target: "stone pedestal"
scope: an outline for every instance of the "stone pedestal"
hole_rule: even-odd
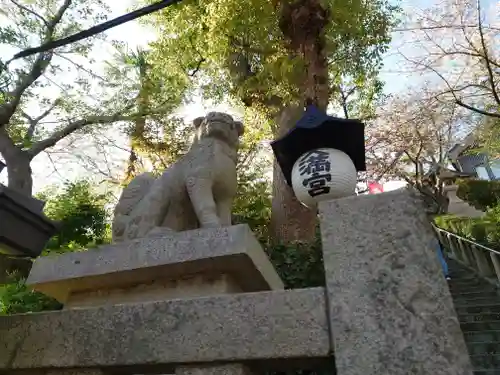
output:
[[[102,247],[84,252],[75,252],[53,257],[43,257],[36,260],[27,281],[34,289],[57,299],[65,304],[65,308],[78,308],[117,304],[167,300],[177,298],[188,298],[222,294],[283,289],[283,284],[260,245],[247,225],[238,225],[220,229],[197,230],[175,233],[170,232],[132,241]]]
[[[36,290],[54,297],[64,304],[66,309],[79,309],[91,307],[150,302],[248,292],[283,289],[283,284],[260,245],[247,225],[239,225],[218,229],[196,230],[177,233],[173,232],[157,233],[153,236],[87,251],[66,254],[55,257],[43,257],[36,260],[27,282]],[[215,374],[241,375],[250,374],[245,366],[237,364],[223,365],[209,366],[211,365],[180,367],[176,370],[176,374],[188,375]]]
[[[471,375],[472,371],[468,354],[449,291],[436,252],[434,234],[418,198],[406,190],[374,195],[368,195],[323,202],[319,206],[332,339],[338,375],[362,375],[373,374],[396,375],[427,375],[431,374],[450,375]]]

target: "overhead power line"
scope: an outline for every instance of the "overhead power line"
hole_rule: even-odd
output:
[[[34,54],[46,52],[59,47],[82,40],[103,32],[117,26],[160,10],[174,4],[181,2],[183,0],[164,0],[139,9],[90,28],[64,38],[49,42],[36,47],[26,49],[14,55],[14,57],[8,62],[21,58],[27,57]]]

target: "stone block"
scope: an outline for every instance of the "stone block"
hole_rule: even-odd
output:
[[[84,252],[69,253],[54,257],[43,257],[36,260],[27,281],[34,289],[56,298],[70,308],[96,306],[107,304],[162,300],[171,298],[194,297],[216,294],[283,289],[283,284],[260,245],[247,225],[237,225],[218,229],[202,229],[180,232],[157,233],[153,236],[106,246]]]
[[[438,259],[435,236],[418,197],[406,190],[400,190],[381,194],[352,197],[320,203],[319,207],[332,338],[338,375],[364,375],[369,374],[402,375],[415,374],[472,375],[470,361],[447,284]]]
[[[88,309],[73,309],[54,312],[0,317],[0,371],[45,368],[57,369],[66,368],[102,368],[107,367],[182,364],[199,364],[301,358],[324,358],[330,355],[330,345],[324,288],[236,294],[133,304],[125,304]]]

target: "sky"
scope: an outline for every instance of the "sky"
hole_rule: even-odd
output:
[[[417,85],[421,82],[421,77],[402,78],[401,71],[402,60],[397,51],[401,50],[406,54],[414,53],[412,45],[406,32],[394,33],[391,47],[384,58],[384,67],[382,73],[382,78],[385,83],[385,93],[390,94],[396,94],[406,89],[410,86]],[[34,172],[35,190],[42,190],[45,186],[63,181],[76,179],[86,172],[76,160],[69,160],[63,164],[64,171],[59,171],[54,168],[51,161],[46,156],[42,155],[34,160],[32,164]],[[145,45],[155,38],[155,33],[141,25],[136,20],[114,28],[106,32],[108,38],[126,42],[132,48]],[[204,114],[210,110],[219,110],[233,112],[231,108],[224,106],[214,106],[209,103],[204,103],[199,98],[195,98],[194,102],[179,112],[187,121]],[[111,9],[110,19],[126,13],[134,4],[135,0],[106,0]],[[411,12],[412,7],[423,8],[433,5],[433,0],[404,0],[400,3],[405,11]],[[120,159],[128,156],[125,152],[117,150],[115,155],[118,163]],[[99,58],[103,60],[107,55],[111,56],[111,50],[106,51],[99,51]],[[402,184],[388,184],[385,188],[398,187]],[[5,172],[0,177],[0,181],[5,179]],[[1,55],[5,54],[6,50],[0,50]],[[113,138],[115,134],[110,132],[109,137]]]

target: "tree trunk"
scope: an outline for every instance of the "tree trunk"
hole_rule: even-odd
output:
[[[325,49],[326,40],[325,35],[325,30],[330,20],[330,15],[328,9],[323,7],[321,0],[298,0],[294,1],[284,1],[281,3],[280,28],[288,42],[288,49],[295,54],[303,57],[305,65],[305,70],[303,80],[302,93],[305,103],[315,105],[321,110],[326,111],[329,100],[329,89],[328,64]]]
[[[7,166],[8,178],[8,187],[13,189],[21,193],[31,196],[33,187],[32,170],[30,164],[32,159],[28,157],[20,150],[17,154],[8,156],[4,154]]]
[[[33,183],[32,176],[32,170],[30,165],[32,158],[29,154],[17,147],[10,138],[5,127],[0,128],[0,153],[3,157],[7,165],[8,181],[8,187],[9,187],[21,193],[31,196],[32,194]]]
[[[271,226],[272,242],[286,244],[298,241],[309,243],[313,242],[315,237],[315,230],[317,222],[317,211],[314,209],[309,209],[300,203],[296,198],[291,188],[289,187],[279,166],[275,160],[273,171],[273,194],[272,205]],[[280,137],[288,131],[300,118],[303,112],[302,106],[291,106],[283,109],[276,118],[277,127],[276,138]]]
[[[329,20],[329,13],[322,5],[320,0],[298,0],[280,2],[281,10],[280,28],[289,43],[288,48],[292,53],[303,56],[306,67],[303,78],[303,86],[301,87],[304,103],[316,105],[319,109],[326,111],[329,100],[328,66],[324,48],[325,44],[324,32]],[[273,195],[271,227],[274,241],[285,244],[297,241],[312,243],[315,238],[315,230],[317,222],[317,210],[305,208],[296,198],[291,188],[287,184],[279,167],[275,162],[273,177]],[[293,127],[303,113],[302,106],[282,110],[277,121],[278,129],[276,136],[280,136]]]

